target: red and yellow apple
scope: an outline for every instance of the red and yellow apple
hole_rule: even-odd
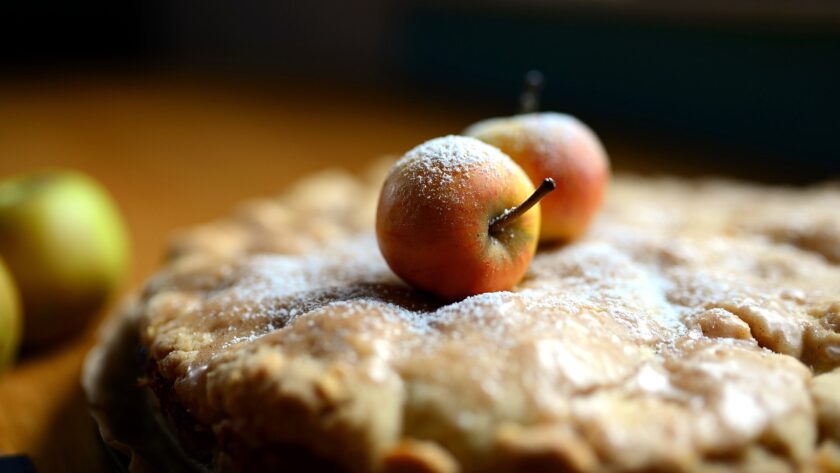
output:
[[[21,317],[19,299],[17,290],[11,277],[6,268],[4,263],[0,260],[0,374],[12,362],[20,342],[22,321]]]
[[[524,114],[506,118],[498,118],[481,121],[469,127],[465,134],[497,147],[521,166],[535,184],[548,176],[555,180],[558,189],[541,202],[542,216],[541,241],[570,241],[584,233],[602,203],[609,178],[609,161],[603,146],[592,130],[574,117],[560,113],[546,112]]]
[[[4,259],[20,293],[24,317],[24,344],[32,346],[51,342],[79,327],[89,320],[112,294],[126,273],[128,255],[127,234],[121,215],[107,191],[95,181],[80,173],[69,171],[47,171],[13,177],[0,182],[0,255]]]
[[[549,183],[542,185],[537,193],[525,172],[500,150],[475,139],[461,136],[449,136],[431,140],[412,149],[395,164],[385,181],[379,198],[376,221],[376,231],[380,250],[391,269],[406,282],[445,300],[457,300],[480,293],[510,289],[521,279],[534,255],[539,238],[540,216],[537,201],[548,191]]]

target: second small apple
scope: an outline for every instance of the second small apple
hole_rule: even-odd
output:
[[[603,146],[593,131],[580,121],[569,115],[551,112],[520,114],[514,117],[483,120],[469,127],[464,133],[479,139],[500,149],[524,169],[535,185],[546,177],[554,178],[558,189],[541,202],[542,215],[541,240],[567,242],[577,238],[586,231],[602,203],[609,179],[609,161]]]

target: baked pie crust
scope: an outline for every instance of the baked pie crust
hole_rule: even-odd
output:
[[[444,306],[406,286],[387,269],[372,235],[374,207],[385,167],[380,165],[363,180],[335,171],[311,177],[278,198],[248,202],[229,217],[176,235],[166,264],[112,320],[87,362],[83,382],[106,441],[133,456],[134,471],[311,471],[469,473],[473,472],[634,471],[840,471],[840,187],[828,185],[797,189],[723,181],[619,176],[614,179],[605,208],[585,238],[570,245],[541,248],[523,281],[511,292],[487,293]]]

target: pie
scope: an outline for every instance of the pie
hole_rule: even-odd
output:
[[[245,203],[231,216],[175,235],[165,264],[115,316],[86,364],[83,383],[106,442],[133,457],[133,470],[395,472],[566,472],[682,471],[735,472],[840,471],[840,187],[828,184],[806,188],[773,187],[729,181],[615,176],[605,207],[586,236],[573,244],[541,248],[522,282],[511,292],[485,293],[446,306],[410,288],[390,272],[379,253],[372,233],[374,209],[383,173],[381,165],[363,179],[336,171],[310,177],[279,197]]]

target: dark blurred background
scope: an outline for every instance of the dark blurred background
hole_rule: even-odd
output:
[[[167,2],[67,2],[11,1],[4,4],[0,30],[0,70],[6,80],[45,80],[83,75],[171,73],[250,88],[268,89],[306,82],[328,88],[343,87],[389,97],[411,96],[430,104],[474,111],[475,116],[513,113],[525,70],[541,69],[548,78],[542,108],[574,113],[595,128],[608,144],[612,141],[673,152],[674,160],[688,160],[688,168],[775,181],[812,181],[840,174],[840,3],[835,1],[609,1],[477,0],[388,2],[381,0],[347,2],[318,0],[304,2],[175,0]],[[682,166],[662,158],[654,164],[664,171]]]

